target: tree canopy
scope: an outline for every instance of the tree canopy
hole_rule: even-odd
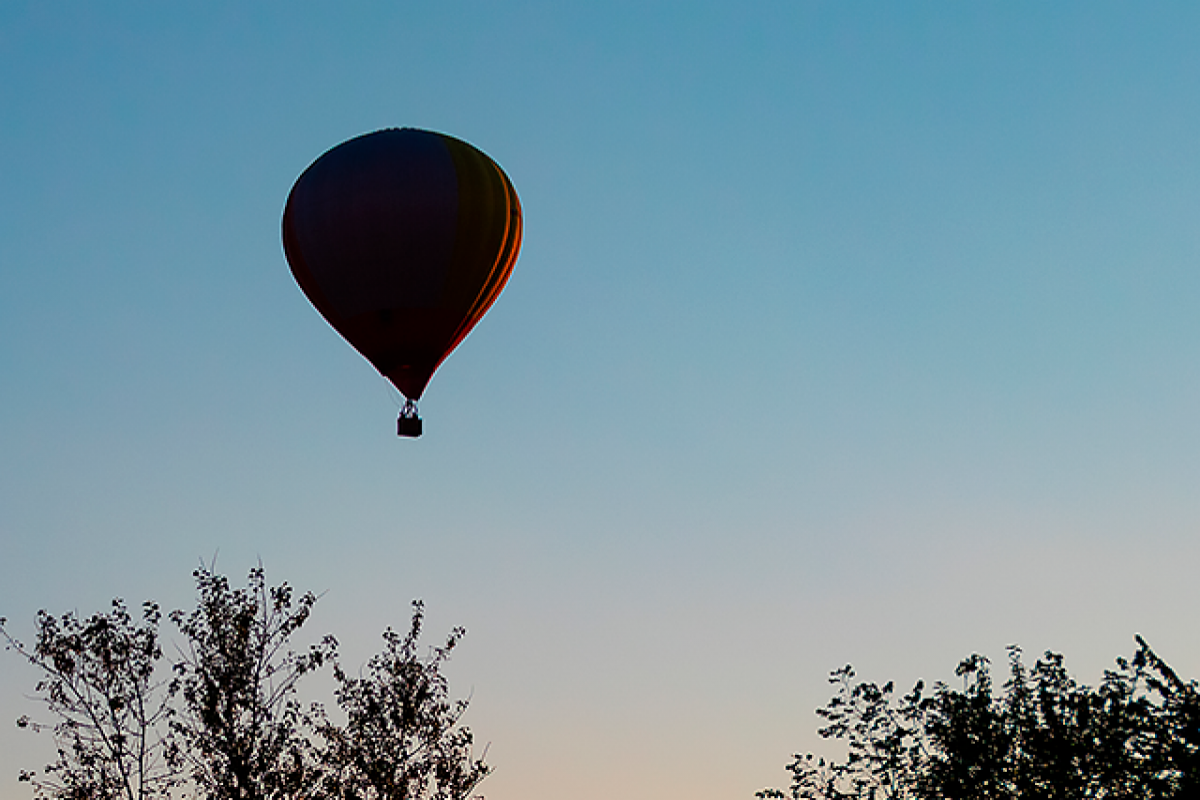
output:
[[[859,681],[849,665],[830,674],[838,693],[818,713],[828,724],[818,731],[823,738],[845,741],[849,753],[844,760],[829,760],[812,754],[796,755],[786,769],[792,774],[790,788],[761,790],[756,797],[819,800],[938,798],[972,800],[1119,798],[1200,798],[1200,694],[1195,681],[1185,682],[1139,637],[1132,659],[1119,658],[1097,687],[1082,685],[1068,674],[1060,654],[1048,651],[1029,669],[1018,647],[1009,647],[1009,676],[999,692],[994,688],[988,658],[973,654],[957,666],[960,688],[937,682],[929,692],[920,680],[909,693],[896,697],[892,681],[882,685]]]
[[[122,600],[114,600],[111,609],[85,618],[71,612],[56,616],[42,610],[37,616],[32,647],[13,638],[0,618],[0,633],[7,645],[42,673],[34,691],[52,718],[48,723],[21,716],[18,726],[53,733],[57,755],[45,768],[21,770],[18,779],[31,783],[37,796],[46,800],[162,800],[177,795],[216,800],[462,800],[491,770],[472,753],[473,735],[460,721],[468,701],[452,701],[441,669],[465,631],[456,627],[444,643],[422,654],[419,642],[424,616],[422,603],[415,601],[407,634],[384,631],[384,649],[358,674],[347,671],[338,658],[337,640],[329,634],[299,651],[292,640],[308,620],[317,597],[309,592],[298,596],[289,585],[268,586],[261,566],[250,571],[246,587],[237,587],[208,567],[196,569],[197,606],[167,615],[181,636],[173,657],[164,656],[159,605],[148,601],[137,620]],[[339,722],[333,721],[322,703],[302,705],[296,693],[300,680],[327,666],[332,667]]]

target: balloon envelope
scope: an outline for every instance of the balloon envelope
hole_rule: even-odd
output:
[[[283,215],[283,246],[293,274],[304,293],[328,322],[410,400],[419,399],[437,367],[471,330],[495,300],[510,276],[521,243],[522,217],[518,198],[507,176],[494,161],[473,146],[444,134],[407,128],[377,131],[342,143],[320,157],[295,181]]]

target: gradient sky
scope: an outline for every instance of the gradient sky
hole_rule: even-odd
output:
[[[450,668],[452,691],[474,696],[468,720],[498,771],[480,787],[491,800],[735,799],[783,782],[790,753],[814,748],[828,672],[850,661],[871,680],[951,679],[958,659],[976,650],[1001,661],[1005,644],[1064,652],[1072,672],[1093,683],[1139,632],[1186,677],[1199,676],[1200,510],[1200,7],[1193,3],[1023,2],[705,2],[69,3],[5,1],[0,16],[0,610],[26,638],[36,609],[98,611],[114,596],[178,607],[192,602],[191,570],[203,558],[238,578],[261,557],[271,579],[324,593],[308,633],[336,632],[351,665],[373,652],[385,625],[405,626],[411,598],[426,600],[431,641],[455,624],[470,631]],[[382,378],[326,325],[295,286],[281,253],[279,219],[291,182],[322,152],[346,138],[392,125],[445,131],[484,149],[511,175],[527,214],[524,248],[505,294],[434,379],[421,404],[425,437],[394,437],[395,402]],[[27,798],[16,770],[41,763],[50,744],[13,728],[34,678],[10,653],[0,659],[0,799]]]

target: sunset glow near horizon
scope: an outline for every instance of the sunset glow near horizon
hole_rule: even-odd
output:
[[[469,630],[449,667],[452,694],[472,697],[467,720],[497,771],[479,787],[490,800],[729,799],[784,783],[791,753],[829,750],[816,734],[830,671],[848,663],[872,681],[951,680],[959,658],[981,651],[1001,668],[1005,645],[1062,652],[1072,673],[1093,684],[1139,633],[1186,679],[1200,676],[1194,609],[1200,604],[1200,188],[1200,8],[1188,3],[714,3],[447,3],[254,4],[4,3],[0,13],[0,616],[27,641],[37,609],[101,611],[114,596],[176,608],[192,603],[191,570],[203,560],[239,581],[260,558],[270,579],[322,594],[307,634],[336,633],[348,664],[362,663],[422,597],[431,645],[457,624]],[[360,133],[402,125],[449,133],[486,151],[513,181],[525,215],[523,249],[500,300],[435,375],[422,399],[423,438],[397,440],[395,393],[316,313],[292,280],[280,246],[280,217],[292,182],[320,153]],[[33,673],[8,652],[0,658],[0,800],[30,797],[16,772],[45,763],[51,742],[12,725],[32,704]]]

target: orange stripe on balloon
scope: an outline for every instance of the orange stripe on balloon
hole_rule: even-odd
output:
[[[505,230],[501,240],[502,244],[485,281],[481,292],[469,309],[466,316],[451,340],[449,350],[456,348],[495,301],[506,284],[515,263],[515,256],[520,244],[522,228],[522,217],[515,190],[504,173],[494,162],[489,165],[493,168],[504,185],[505,215]]]

